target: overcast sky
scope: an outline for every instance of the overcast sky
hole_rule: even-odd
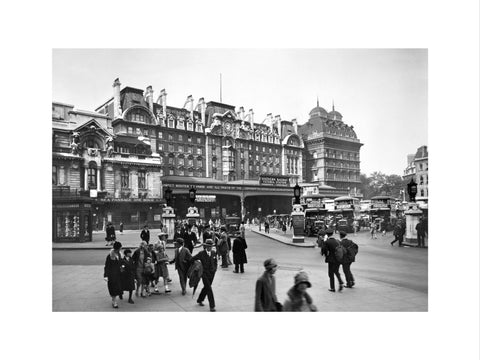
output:
[[[193,95],[196,104],[201,96],[207,101],[220,101],[220,72],[222,76],[222,101],[228,104],[254,110],[256,122],[261,122],[269,112],[288,120],[295,118],[302,124],[307,121],[310,110],[315,107],[318,96],[320,106],[331,112],[333,101],[336,110],[342,113],[344,122],[353,126],[363,146],[360,153],[361,172],[368,175],[374,171],[401,175],[407,164],[407,154],[414,153],[419,146],[427,145],[427,49],[347,49],[343,50],[301,49],[174,49],[86,50],[54,49],[53,54],[53,100],[72,104],[78,109],[93,110],[111,97],[113,80],[119,77],[123,87],[127,86],[144,89],[149,85],[153,86],[156,99],[160,90],[165,88],[168,94],[167,105],[182,107],[188,95]]]

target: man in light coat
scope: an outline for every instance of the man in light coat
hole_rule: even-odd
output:
[[[255,302],[254,311],[259,312],[268,312],[281,311],[279,304],[277,300],[275,283],[275,279],[274,275],[277,269],[277,262],[271,258],[264,261],[265,271],[262,276],[257,279],[255,291]]]
[[[188,267],[192,258],[190,251],[184,245],[184,240],[181,238],[177,238],[175,241],[177,246],[175,250],[174,259],[169,264],[175,264],[175,268],[178,273],[181,287],[182,291],[182,295],[186,295],[186,287],[187,275]]]

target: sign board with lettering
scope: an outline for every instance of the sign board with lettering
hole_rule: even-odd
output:
[[[290,187],[290,184],[289,177],[271,176],[260,176],[259,179],[259,185],[268,185],[286,187]]]

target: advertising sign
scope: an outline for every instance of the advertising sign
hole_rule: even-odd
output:
[[[286,187],[290,187],[289,177],[269,176],[260,176],[259,180],[259,184],[262,185],[268,185]]]

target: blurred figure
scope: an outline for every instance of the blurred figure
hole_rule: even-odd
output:
[[[311,284],[309,281],[308,276],[306,272],[301,271],[295,275],[294,280],[294,286],[290,288],[287,294],[287,298],[284,303],[283,310],[291,312],[313,312],[318,310],[314,304],[313,306],[313,301],[311,297],[307,292],[307,288],[311,288]]]

